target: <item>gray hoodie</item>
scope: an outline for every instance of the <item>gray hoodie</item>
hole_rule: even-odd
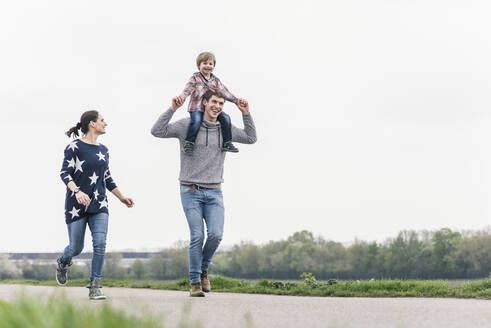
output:
[[[204,119],[196,139],[193,154],[189,156],[180,151],[180,170],[179,181],[183,184],[194,184],[208,188],[220,188],[223,178],[223,168],[226,152],[221,152],[222,142],[221,130],[219,122],[214,123]],[[185,140],[190,120],[190,118],[185,118],[173,123],[169,123],[174,113],[173,109],[167,109],[158,119],[151,130],[153,136],[161,138],[175,138],[179,139],[181,150]],[[256,131],[252,116],[249,114],[243,116],[244,130],[232,125],[232,141],[238,143],[251,144],[256,142]]]

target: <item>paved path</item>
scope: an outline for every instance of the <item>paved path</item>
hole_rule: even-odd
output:
[[[108,297],[107,301],[88,301],[88,289],[81,287],[58,287],[36,286],[0,285],[0,299],[14,299],[23,288],[28,294],[38,295],[44,298],[55,293],[65,293],[72,300],[78,304],[94,307],[98,307],[104,302],[138,315],[148,313],[162,317],[166,327],[176,327],[181,321],[183,311],[189,310],[189,315],[185,316],[192,322],[200,322],[205,328],[238,327],[299,327],[303,328],[320,327],[361,327],[366,328],[375,327],[400,328],[413,327],[417,328],[432,327],[458,328],[467,327],[477,328],[482,327],[491,327],[491,301],[466,299],[406,298],[357,298],[301,297],[221,293],[210,293],[204,298],[190,298],[186,292],[117,288],[103,288]]]

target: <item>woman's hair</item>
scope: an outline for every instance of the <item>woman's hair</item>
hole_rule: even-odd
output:
[[[73,137],[73,135],[78,138],[79,134],[79,130],[81,130],[83,134],[87,133],[89,129],[89,123],[92,122],[96,122],[98,118],[99,114],[97,110],[90,110],[92,111],[87,111],[83,113],[81,117],[79,122],[73,127],[69,129],[65,134],[69,137]]]

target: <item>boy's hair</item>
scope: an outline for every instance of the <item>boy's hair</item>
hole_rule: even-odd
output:
[[[208,89],[204,94],[202,98],[208,102],[209,100],[212,96],[217,96],[215,97],[221,98],[225,100],[226,100],[225,95],[220,91],[216,89]]]
[[[216,63],[216,59],[214,54],[210,52],[203,52],[199,54],[196,60],[197,66],[199,70],[199,67],[202,62],[206,62],[208,60],[213,60],[214,64],[215,67]]]

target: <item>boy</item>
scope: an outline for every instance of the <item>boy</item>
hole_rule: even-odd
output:
[[[188,96],[191,96],[189,103],[188,110],[190,114],[191,121],[188,128],[186,138],[183,147],[184,154],[192,154],[194,149],[195,140],[200,128],[203,118],[203,109],[202,98],[204,93],[209,89],[219,90],[224,94],[227,100],[236,103],[247,104],[245,100],[237,98],[228,90],[216,76],[212,74],[216,63],[216,59],[213,53],[207,52],[203,52],[198,55],[197,60],[197,64],[199,71],[193,74],[186,85],[182,93],[178,97],[183,103]],[[222,151],[235,152],[240,151],[232,144],[232,128],[230,116],[223,112],[218,117],[221,127],[223,138]]]

